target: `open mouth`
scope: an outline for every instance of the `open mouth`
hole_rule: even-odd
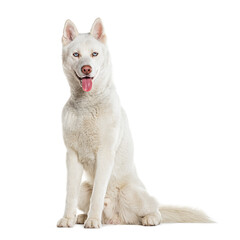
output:
[[[92,88],[92,81],[94,77],[86,76],[82,77],[82,78],[78,76],[78,74],[74,71],[77,78],[79,79],[80,83],[81,86],[83,90],[87,92],[91,90]]]

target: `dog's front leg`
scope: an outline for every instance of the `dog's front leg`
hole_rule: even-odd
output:
[[[90,206],[87,219],[84,226],[86,228],[99,228],[101,225],[101,220],[104,203],[104,199],[106,192],[109,180],[112,172],[114,160],[114,152],[109,149],[101,149],[98,153],[97,157],[96,170],[94,182],[93,190],[90,202]]]
[[[60,219],[57,224],[58,227],[72,227],[76,222],[76,213],[78,198],[80,185],[83,171],[83,166],[79,163],[77,153],[72,150],[68,150],[66,159],[67,163],[67,191],[65,207],[65,212],[63,218]]]

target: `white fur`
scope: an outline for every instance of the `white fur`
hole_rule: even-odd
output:
[[[137,175],[133,161],[133,144],[126,115],[120,104],[119,99],[112,81],[110,56],[106,44],[106,37],[101,20],[96,19],[89,34],[79,34],[74,24],[69,19],[65,25],[63,35],[63,68],[68,80],[71,91],[71,95],[63,110],[62,116],[64,141],[67,149],[67,166],[68,172],[66,205],[64,215],[57,225],[61,227],[71,227],[76,223],[84,223],[85,228],[99,228],[101,223],[110,224],[130,224],[157,225],[161,222],[208,222],[209,220],[205,215],[198,211],[184,208],[160,208],[158,201],[148,194]],[[81,68],[84,64],[92,66],[93,88],[89,93],[83,91],[79,80],[75,73],[82,78]],[[87,175],[87,181],[81,183],[83,169]],[[85,213],[76,217],[76,211],[77,207]],[[81,55],[78,59],[72,55],[76,51]],[[95,51],[99,53],[97,57],[90,56]]]

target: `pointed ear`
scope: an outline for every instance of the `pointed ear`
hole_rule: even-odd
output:
[[[72,41],[73,41],[75,37],[79,34],[77,29],[73,22],[72,21],[68,19],[65,23],[63,32],[62,41],[63,45],[67,45],[68,44]]]
[[[104,30],[104,28],[102,22],[100,18],[97,18],[94,22],[91,29],[90,34],[95,38],[103,43],[107,42],[106,41],[106,36]]]

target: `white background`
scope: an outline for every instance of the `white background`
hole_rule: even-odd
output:
[[[240,10],[239,1],[213,1],[209,0],[193,1],[131,1],[80,1],[18,1],[1,1],[0,10],[0,143],[0,185],[1,194],[0,215],[0,239],[95,239],[99,238],[114,239],[123,237],[162,239],[239,239],[239,229],[240,199],[239,195],[240,125]],[[135,160],[139,174],[151,194],[158,198],[161,203],[196,207],[204,210],[218,224],[167,224],[154,227],[130,226],[105,226],[99,230],[87,230],[78,225],[71,229],[60,229],[56,227],[57,220],[62,216],[64,209],[66,181],[65,154],[61,126],[61,110],[69,96],[69,87],[61,67],[61,38],[64,22],[69,18],[77,25],[79,32],[88,32],[96,17],[101,17],[105,26],[112,58],[115,82],[123,106],[127,112],[135,144]]]

